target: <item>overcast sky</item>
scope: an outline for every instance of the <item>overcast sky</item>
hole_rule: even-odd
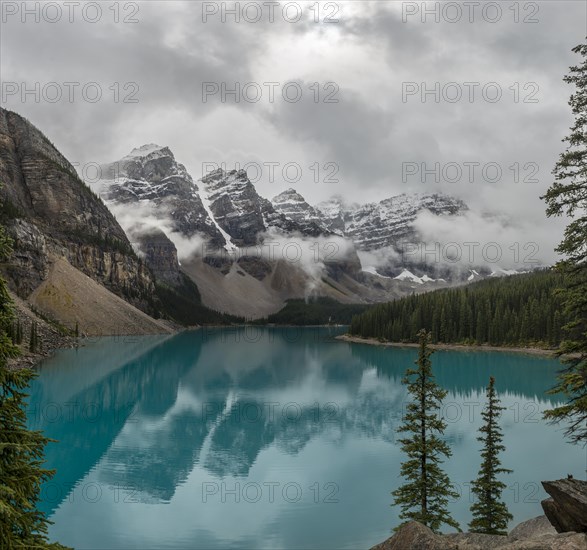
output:
[[[540,196],[551,182],[551,172],[572,119],[567,102],[572,89],[561,80],[576,57],[570,50],[586,36],[586,9],[584,1],[499,2],[473,4],[428,2],[428,10],[439,10],[439,22],[431,12],[422,22],[423,2],[320,2],[291,2],[284,17],[282,4],[275,7],[272,23],[266,2],[240,2],[240,22],[235,22],[230,3],[191,1],[120,3],[105,1],[99,16],[94,5],[65,7],[49,1],[43,11],[24,14],[23,2],[2,2],[1,51],[2,105],[26,116],[75,164],[115,161],[145,142],[167,145],[197,180],[205,163],[225,163],[227,168],[252,163],[249,173],[261,194],[269,198],[288,187],[295,187],[312,204],[338,193],[350,202],[380,200],[398,193],[440,191],[463,198],[477,213],[456,231],[477,231],[488,239],[496,225],[481,226],[484,211],[502,215],[509,237],[536,240],[546,254],[560,237],[562,221],[546,221]],[[221,97],[220,87],[234,88],[237,82],[248,98]],[[421,181],[422,162],[431,171],[440,162],[440,182],[430,173]],[[103,98],[92,104],[96,86],[86,86],[87,98],[82,95],[83,85],[98,82]],[[42,96],[21,95],[24,84],[32,91],[38,82]],[[256,170],[265,163],[275,163],[273,182],[268,167]],[[284,92],[292,99],[301,91],[300,101],[284,101]],[[436,85],[441,90],[439,103],[433,93]],[[431,91],[422,101],[422,85]],[[63,99],[52,102],[60,89]],[[78,82],[74,89],[63,83]],[[73,102],[66,96],[73,89]],[[203,88],[209,92],[204,103]]]

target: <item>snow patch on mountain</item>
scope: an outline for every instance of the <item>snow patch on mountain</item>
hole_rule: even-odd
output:
[[[226,242],[223,248],[228,252],[234,252],[238,251],[238,247],[234,243],[231,237],[220,225],[217,221],[211,209],[210,204],[210,200],[207,188],[203,187],[200,191],[199,196],[202,202],[203,207],[213,223],[220,233],[224,238]],[[197,195],[197,190],[193,192]]]
[[[484,278],[475,270],[474,269],[470,270],[470,274],[467,278],[468,281],[471,281]]]
[[[530,272],[526,270],[504,269],[498,267],[497,269],[493,269],[491,272],[490,277],[498,277],[515,275],[520,274],[526,273]]]
[[[379,277],[385,279],[391,279],[391,277],[385,276],[378,273],[375,267],[372,266],[362,267],[362,271]]]
[[[447,282],[443,279],[435,279],[430,277],[426,274],[420,277],[419,277],[407,269],[403,269],[403,271],[397,276],[393,278],[397,280],[410,281],[419,284],[431,283],[438,282]]]
[[[419,277],[413,274],[413,273],[406,269],[405,269],[397,276],[393,278],[397,280],[416,282],[414,283],[420,284],[424,284],[424,281]]]

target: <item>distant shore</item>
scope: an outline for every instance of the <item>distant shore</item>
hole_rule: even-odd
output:
[[[520,353],[555,358],[556,350],[530,347],[511,347],[501,346],[479,345],[449,344],[431,344],[429,348],[437,350],[466,351],[492,351]],[[364,338],[347,334],[343,334],[335,337],[337,339],[345,342],[386,347],[394,347],[417,348],[419,344],[413,343],[382,342],[374,338]]]

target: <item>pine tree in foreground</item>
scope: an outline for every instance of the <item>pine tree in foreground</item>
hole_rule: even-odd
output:
[[[41,432],[28,430],[26,424],[25,399],[27,395],[24,391],[35,374],[30,370],[10,370],[7,366],[7,359],[19,355],[19,349],[7,335],[7,327],[14,322],[12,303],[4,280],[0,276],[0,548],[4,550],[42,548],[58,549],[64,547],[58,544],[52,544],[47,541],[46,533],[49,522],[43,513],[36,509],[40,494],[41,484],[51,476],[52,472],[43,468],[44,447],[49,440],[43,436]],[[5,259],[11,251],[10,241],[0,225],[0,258]]]
[[[422,330],[418,333],[420,347],[417,362],[418,369],[408,369],[402,382],[407,385],[413,401],[408,404],[404,422],[397,432],[411,434],[399,440],[408,459],[401,466],[401,475],[408,482],[393,492],[394,504],[401,507],[400,518],[404,520],[416,520],[436,532],[443,523],[460,530],[458,523],[451,517],[447,509],[449,499],[456,499],[460,495],[455,490],[448,477],[439,466],[445,457],[450,457],[452,453],[447,443],[439,438],[447,427],[445,421],[439,417],[442,401],[448,393],[435,383],[431,367],[429,343],[430,337],[428,332]]]
[[[566,283],[561,293],[565,313],[570,321],[563,327],[566,335],[559,352],[566,355],[565,368],[559,375],[557,385],[548,393],[563,394],[567,402],[546,412],[545,417],[553,422],[564,421],[567,425],[565,434],[571,442],[587,444],[587,230],[587,135],[585,128],[587,117],[587,43],[574,48],[573,52],[582,55],[581,64],[570,68],[570,73],[563,80],[576,86],[576,90],[569,100],[575,120],[570,133],[564,140],[568,145],[567,150],[561,154],[554,170],[555,180],[544,197],[548,206],[547,216],[567,215],[571,220],[565,229],[564,238],[556,250],[566,258],[556,266],[565,276]]]
[[[27,395],[24,391],[35,374],[29,370],[7,370],[4,357],[0,369],[0,549],[33,548],[64,548],[60,545],[47,543],[46,535],[49,522],[43,513],[35,509],[39,500],[42,483],[50,478],[54,472],[42,467],[44,460],[44,448],[49,439],[43,436],[41,432],[28,430],[26,424],[25,399]],[[3,338],[0,344],[6,351],[7,338]]]
[[[496,535],[507,534],[507,523],[514,518],[509,512],[506,505],[501,499],[502,491],[506,488],[506,484],[497,479],[498,474],[513,472],[502,467],[498,454],[506,449],[502,444],[502,435],[499,425],[500,412],[506,408],[500,406],[500,402],[495,391],[495,379],[491,376],[487,390],[487,403],[482,415],[484,423],[480,429],[481,435],[476,439],[483,443],[482,462],[478,477],[472,484],[472,490],[478,500],[470,507],[474,519],[468,524],[471,532]]]

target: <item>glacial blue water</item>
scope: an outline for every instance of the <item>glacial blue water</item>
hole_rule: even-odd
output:
[[[399,471],[402,455],[395,441],[407,395],[400,379],[417,356],[413,348],[383,348],[335,341],[342,328],[242,328],[193,330],[170,336],[101,338],[77,349],[61,351],[42,365],[30,391],[29,424],[60,442],[48,444],[47,465],[58,472],[44,487],[42,507],[53,522],[49,537],[78,549],[283,548],[367,548],[387,538],[399,519],[390,492],[401,483]],[[573,474],[584,479],[587,459],[585,449],[565,443],[560,428],[546,425],[540,414],[556,402],[544,393],[553,383],[559,366],[556,360],[522,354],[474,351],[437,351],[432,357],[436,380],[449,391],[442,414],[449,424],[445,434],[454,454],[443,466],[462,495],[449,507],[464,529],[471,516],[469,482],[476,477],[479,461],[477,434],[486,383],[493,374],[503,406],[504,466],[515,472],[503,478],[508,485],[504,496],[516,523],[541,514],[540,500],[546,497],[539,481]]]

